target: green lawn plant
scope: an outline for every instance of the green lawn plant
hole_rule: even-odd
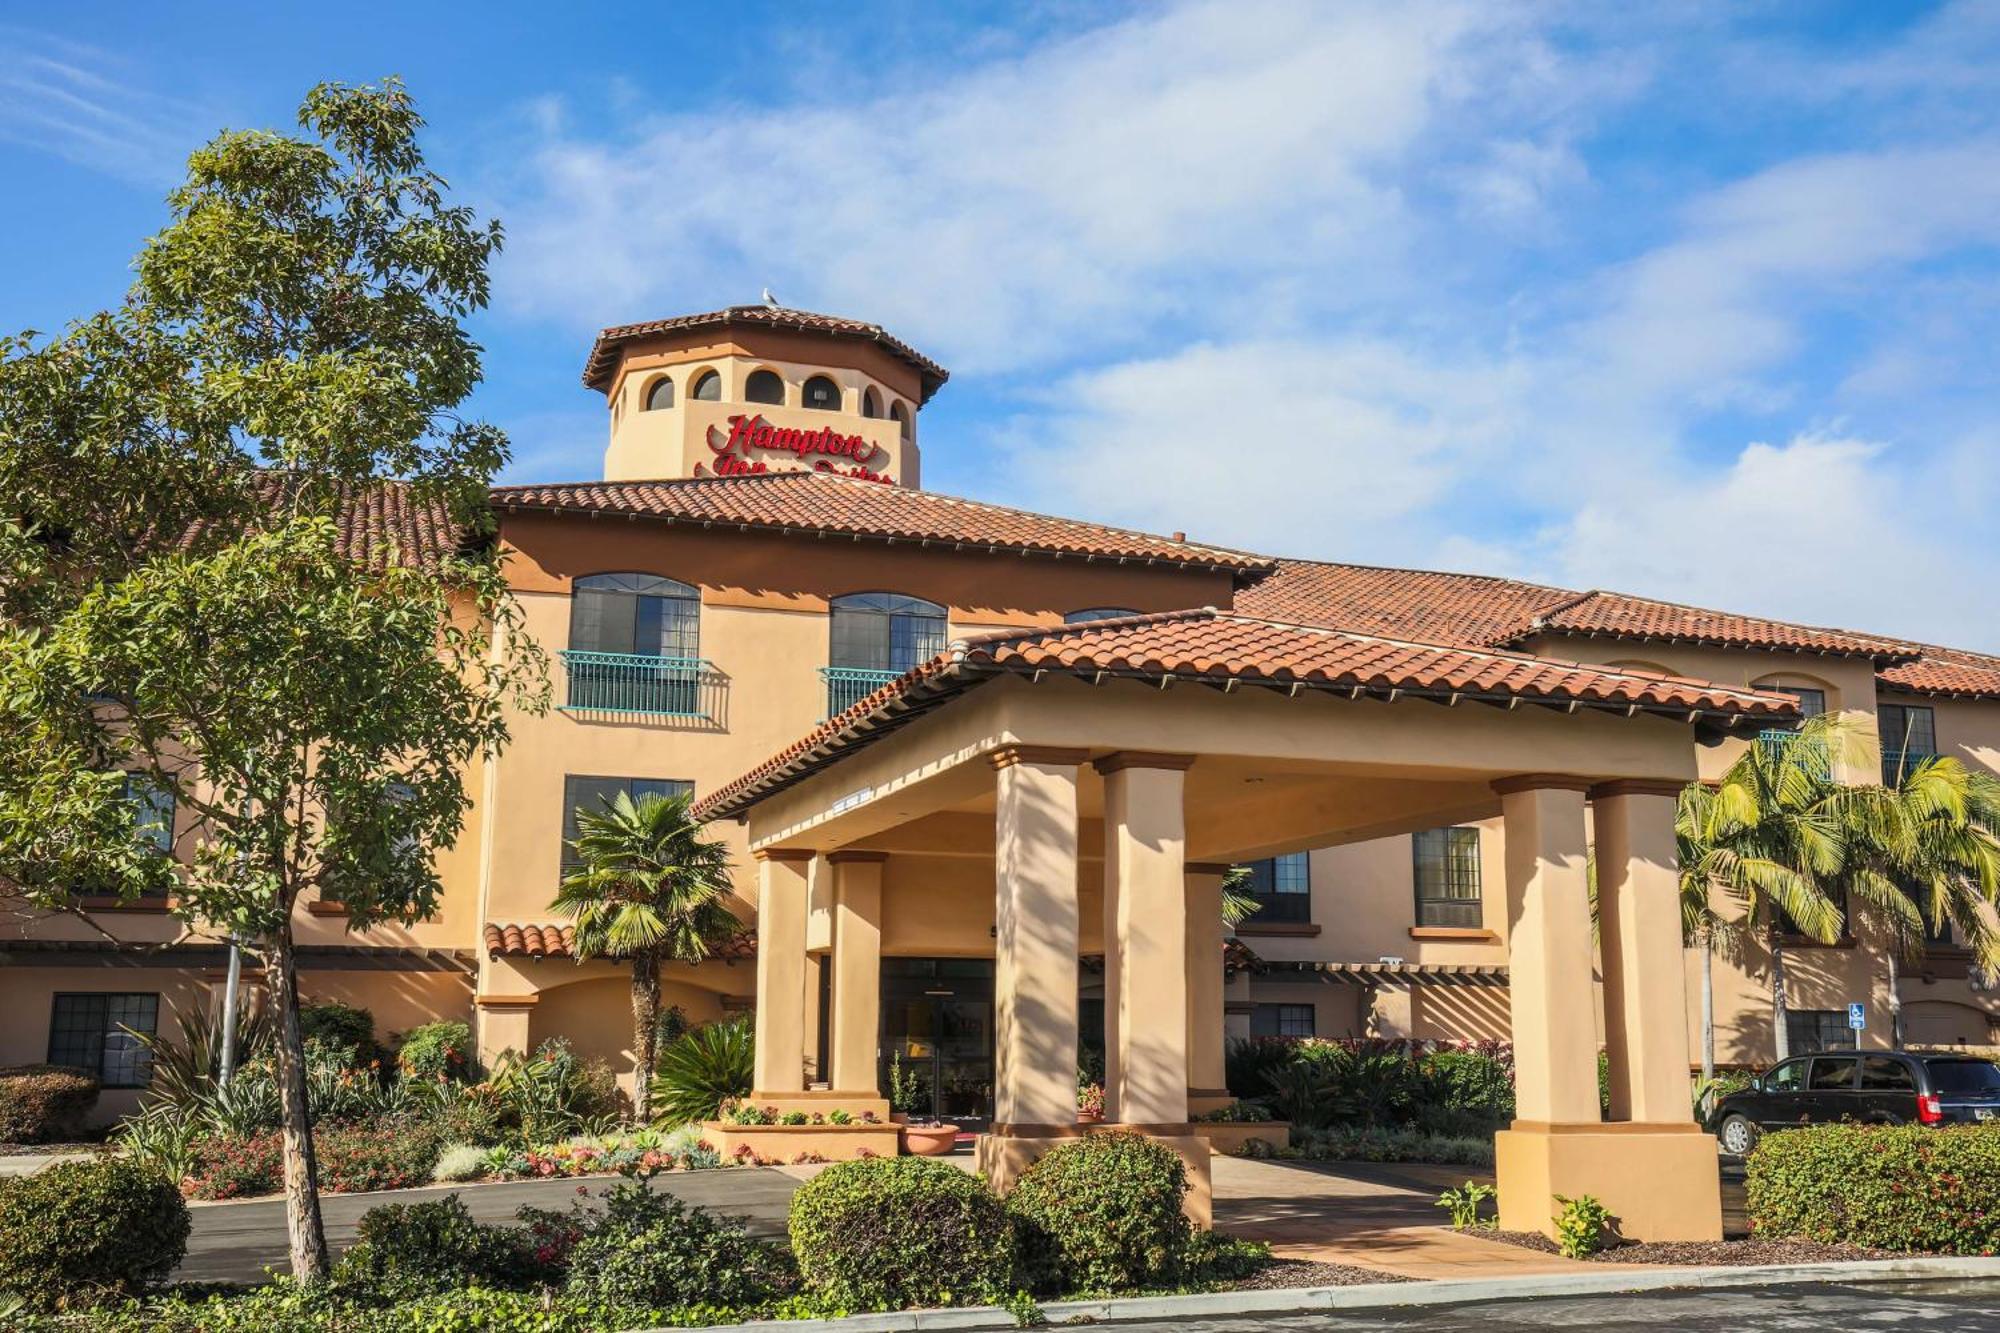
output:
[[[440,903],[434,852],[455,842],[472,799],[463,772],[506,742],[510,711],[545,706],[545,667],[489,552],[354,551],[335,520],[358,491],[401,479],[429,525],[472,530],[493,475],[508,457],[504,435],[458,411],[481,377],[481,353],[464,326],[488,301],[487,266],[501,243],[499,227],[452,203],[416,142],[422,121],[405,89],[393,82],[367,88],[324,83],[303,99],[296,132],[228,130],[195,152],[121,304],[49,336],[0,337],[0,798],[0,879],[37,910],[80,911],[79,894],[170,895],[184,922],[240,940],[265,978],[277,1062],[291,1271],[311,1283],[329,1270],[307,1089],[294,925],[301,902],[339,904],[350,928],[431,918]],[[170,799],[178,815],[170,828],[154,818]]]
[[[1608,1209],[1594,1196],[1588,1194],[1572,1198],[1558,1194],[1554,1198],[1560,1210],[1554,1217],[1558,1250],[1564,1256],[1573,1259],[1586,1259],[1602,1249],[1611,1233],[1615,1219]]]

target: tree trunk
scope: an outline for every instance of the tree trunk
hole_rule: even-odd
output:
[[[291,927],[288,919],[269,942],[266,957],[270,995],[275,1004],[277,1069],[282,1113],[282,1148],[289,1250],[293,1275],[301,1283],[323,1282],[330,1270],[329,1256],[320,1208],[316,1158],[311,1129]]]
[[[1713,953],[1713,931],[1705,927],[1701,930],[1701,992],[1700,1001],[1702,1044],[1701,1057],[1704,1086],[1712,1083],[1715,1077],[1715,1044],[1714,993],[1712,963]]]
[[[636,1060],[634,1079],[634,1103],[636,1117],[642,1122],[651,1120],[650,1086],[657,1057],[658,1021],[661,989],[659,960],[656,954],[648,951],[635,956],[632,962],[631,998],[633,1011]]]
[[[1774,928],[1769,935],[1772,958],[1772,1000],[1774,1051],[1776,1060],[1782,1061],[1790,1056],[1785,987],[1785,955],[1782,935]]]
[[[1890,1021],[1890,1036],[1892,1048],[1901,1049],[1904,1043],[1903,1018],[1900,991],[1900,961],[1897,949],[1893,944],[1887,952],[1888,980],[1887,992]]]

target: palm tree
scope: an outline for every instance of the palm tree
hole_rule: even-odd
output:
[[[598,956],[630,961],[635,1054],[634,1103],[639,1119],[651,1119],[651,1078],[657,1056],[661,968],[668,960],[695,963],[707,957],[712,945],[740,927],[725,903],[730,890],[728,854],[689,814],[690,797],[648,795],[636,804],[621,792],[603,809],[578,808],[575,848],[580,864],[565,876],[552,908],[575,921],[573,950],[579,962]]]
[[[1708,888],[1719,885],[1743,903],[1745,927],[1762,928],[1770,948],[1774,1055],[1781,1060],[1789,1054],[1785,984],[1785,938],[1792,931],[1829,944],[1843,928],[1844,910],[1828,890],[1838,883],[1848,864],[1848,825],[1862,796],[1833,780],[1837,760],[1845,763],[1859,744],[1855,733],[1833,716],[1812,717],[1796,732],[1764,738],[1745,751],[1713,787],[1697,782],[1683,791],[1677,813],[1684,924],[1692,903],[1706,909]]]
[[[1873,789],[1875,800],[1864,804],[1855,823],[1850,892],[1866,904],[1870,920],[1886,937],[1892,1044],[1903,1045],[1900,972],[1903,959],[1920,957],[1929,940],[1951,926],[1983,969],[2000,968],[2000,939],[1981,907],[2000,897],[2000,777],[1970,770],[1955,758],[1937,756],[1899,769],[1895,786]]]

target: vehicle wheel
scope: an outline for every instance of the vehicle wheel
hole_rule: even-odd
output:
[[[1744,1116],[1732,1113],[1725,1118],[1720,1127],[1718,1135],[1723,1150],[1733,1155],[1744,1156],[1754,1147],[1759,1136],[1756,1126]]]

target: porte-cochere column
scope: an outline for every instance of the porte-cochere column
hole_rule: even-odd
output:
[[[1566,775],[1526,775],[1493,784],[1502,797],[1506,857],[1510,997],[1515,1048],[1517,1120],[1495,1138],[1501,1226],[1553,1234],[1554,1196],[1594,1195],[1614,1214],[1622,1234],[1639,1240],[1716,1240],[1722,1235],[1716,1145],[1691,1122],[1677,907],[1662,915],[1661,906],[1673,904],[1671,804],[1623,783],[1596,787],[1597,861],[1608,1026],[1613,1026],[1614,1086],[1622,1079],[1621,1112],[1643,1107],[1646,1114],[1605,1122],[1599,1110],[1595,1073],[1597,1049],[1585,797],[1592,784]],[[1674,1096],[1683,1110],[1669,1114]]]
[[[1225,971],[1223,955],[1225,932],[1222,915],[1222,886],[1229,867],[1199,863],[1186,864],[1186,909],[1187,1043],[1189,1074],[1187,1097],[1190,1113],[1200,1113],[1226,1107],[1232,1100],[1226,1088],[1225,1039]]]

